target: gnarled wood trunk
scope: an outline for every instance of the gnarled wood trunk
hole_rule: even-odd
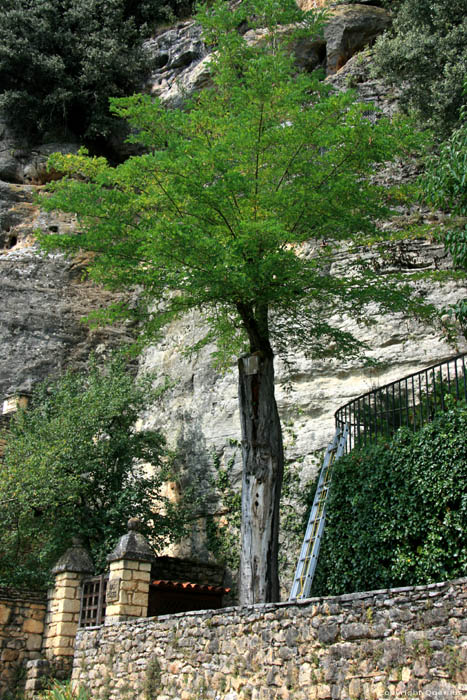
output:
[[[279,505],[283,473],[283,449],[281,427],[274,394],[274,370],[272,353],[256,352],[239,359],[239,398],[242,434],[243,468],[242,493],[242,516],[239,596],[241,605],[275,601],[279,600],[278,560]]]

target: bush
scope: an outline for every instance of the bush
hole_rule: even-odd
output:
[[[40,588],[47,583],[51,566],[70,544],[73,536],[79,536],[92,554],[98,573],[106,569],[106,557],[125,530],[129,517],[138,517],[143,523],[142,532],[151,537],[157,546],[184,534],[183,522],[177,511],[161,495],[162,482],[168,478],[163,437],[156,431],[135,431],[134,425],[150,394],[148,386],[137,384],[127,372],[121,360],[114,360],[103,372],[92,361],[87,374],[68,372],[56,381],[48,381],[37,388],[28,409],[14,414],[7,433],[5,453],[0,466],[0,502],[2,509],[0,528],[0,584]],[[150,473],[143,467],[149,463],[153,468]]]
[[[316,574],[312,591],[313,595],[335,594],[394,586],[422,584],[462,576],[467,573],[467,544],[465,538],[467,521],[467,406],[453,403],[452,407],[416,433],[402,427],[390,443],[381,443],[360,451],[355,450],[336,463],[329,500],[327,520]]]
[[[464,0],[403,0],[399,3],[390,3],[395,12],[393,30],[377,40],[375,47],[375,68],[377,73],[390,83],[402,88],[401,104],[406,109],[414,109],[425,123],[435,128],[438,134],[445,135],[457,124],[459,111],[462,101],[462,87],[467,69],[467,19]]]
[[[127,95],[139,90],[148,68],[148,57],[142,43],[157,22],[166,20],[176,12],[188,11],[190,0],[80,0],[4,0],[0,17],[0,104],[9,123],[32,139],[46,138],[53,140],[78,137],[91,145],[100,145],[115,129],[116,120],[109,115],[108,98]]]
[[[428,159],[425,173],[421,180],[423,196],[432,207],[444,209],[450,213],[448,227],[444,234],[444,241],[446,249],[452,257],[453,265],[467,271],[467,104],[460,109],[459,119],[460,123],[458,128],[454,129],[449,138],[439,146],[439,152],[433,155]],[[467,332],[467,299],[460,300],[451,308],[465,336]],[[462,91],[467,98],[467,80]]]
[[[89,695],[83,688],[72,689],[71,682],[62,682],[54,680],[49,688],[43,692],[38,696],[38,700],[90,700]]]

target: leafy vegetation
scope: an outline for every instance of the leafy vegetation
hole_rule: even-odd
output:
[[[141,304],[136,312],[144,323],[145,339],[153,338],[167,322],[190,309],[198,309],[206,323],[207,335],[196,347],[216,340],[218,360],[226,364],[246,349],[256,370],[245,371],[247,360],[239,362],[244,466],[242,521],[242,581],[248,582],[247,570],[256,560],[255,584],[245,583],[245,589],[255,589],[249,603],[274,598],[278,592],[277,565],[278,508],[282,477],[283,451],[280,426],[274,395],[273,358],[293,344],[316,356],[356,354],[362,349],[357,337],[329,321],[339,313],[364,322],[366,304],[375,303],[383,310],[431,314],[399,279],[379,275],[364,259],[356,262],[351,275],[331,277],[329,270],[336,251],[387,239],[373,222],[387,212],[387,193],[368,178],[377,163],[412,151],[418,144],[412,124],[368,119],[369,105],[355,103],[353,93],[334,94],[316,76],[297,72],[285,35],[279,25],[301,22],[300,32],[316,32],[322,17],[300,11],[293,0],[242,2],[234,11],[220,0],[199,13],[208,45],[217,47],[212,64],[213,87],[194,98],[184,111],[171,111],[145,95],[111,101],[113,113],[126,119],[132,130],[131,139],[147,152],[113,168],[102,158],[54,155],[50,164],[66,176],[50,186],[44,207],[78,214],[80,235],[45,235],[41,242],[46,249],[60,249],[69,253],[82,249],[94,252],[89,268],[92,278],[114,288],[139,286]],[[253,28],[264,28],[262,42],[250,43],[236,30],[244,21]],[[135,311],[118,307],[110,311],[110,318]],[[262,509],[254,505],[256,491],[262,493]]]
[[[87,692],[82,688],[73,689],[71,683],[72,682],[62,682],[54,680],[49,688],[38,695],[38,700],[90,700],[88,692]]]
[[[157,23],[189,9],[189,4],[182,0],[71,0],[3,0],[0,16],[0,106],[14,128],[33,139],[47,138],[53,140],[79,137],[89,144],[102,146],[115,130],[117,122],[108,112],[108,98],[130,94],[140,87],[148,69],[149,59],[142,43]]]
[[[317,570],[312,591],[313,595],[334,594],[392,586],[421,584],[463,576],[467,569],[467,547],[465,539],[467,524],[467,498],[465,487],[467,476],[467,406],[447,397],[450,409],[436,416],[433,421],[416,432],[401,428],[390,442],[381,442],[364,450],[354,451],[337,462],[334,468],[332,488],[330,492],[327,518]]]
[[[467,271],[467,105],[461,108],[459,115],[460,126],[455,129],[447,140],[440,145],[439,152],[430,158],[422,182],[424,196],[432,206],[443,209],[449,212],[450,218],[448,229],[444,234],[444,240],[446,248],[451,255],[455,266]],[[462,299],[453,308],[454,313],[464,329],[464,334],[467,327],[467,300]],[[464,82],[464,95],[467,95],[467,82]]]
[[[414,109],[423,121],[434,128],[439,135],[447,135],[458,123],[459,110],[462,104],[462,87],[467,70],[467,45],[465,39],[467,32],[467,19],[464,0],[402,0],[389,6],[394,10],[393,30],[376,40],[374,61],[377,73],[390,83],[402,89],[401,105],[407,109]]]
[[[29,408],[14,415],[6,435],[6,450],[0,468],[0,501],[2,512],[0,531],[0,584],[38,588],[47,583],[50,568],[71,542],[72,536],[80,536],[93,555],[97,571],[106,570],[105,558],[120,536],[126,532],[128,517],[139,517],[143,524],[142,531],[158,544],[183,533],[183,524],[178,512],[161,495],[162,481],[168,476],[168,467],[163,463],[166,454],[162,435],[153,431],[135,431],[135,423],[150,394],[148,383],[138,384],[125,370],[122,360],[115,359],[103,372],[92,361],[87,374],[67,373],[57,380],[48,381],[36,389]],[[144,467],[149,462],[157,473],[149,473]]]

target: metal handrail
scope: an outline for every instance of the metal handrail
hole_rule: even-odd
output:
[[[446,397],[450,395],[457,400],[467,400],[467,384],[466,363],[467,353],[461,353],[417,372],[408,375],[359,396],[338,409],[335,414],[336,428],[342,429],[346,423],[350,426],[347,444],[347,451],[373,443],[381,437],[391,437],[401,425],[417,430],[432,420],[435,413],[446,409]]]

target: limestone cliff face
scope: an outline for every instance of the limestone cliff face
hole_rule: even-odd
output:
[[[0,353],[0,398],[13,391],[28,390],[35,382],[71,364],[83,364],[91,349],[120,343],[128,337],[129,329],[123,328],[93,332],[79,320],[93,308],[106,304],[111,295],[81,279],[86,260],[67,261],[60,255],[41,257],[34,243],[34,229],[66,230],[75,223],[62,217],[42,214],[32,199],[44,178],[44,158],[58,145],[49,143],[29,151],[0,123]],[[338,407],[367,390],[452,355],[454,351],[443,339],[440,332],[394,315],[382,318],[374,311],[370,317],[374,324],[357,332],[372,348],[370,355],[380,362],[379,369],[365,369],[361,362],[308,360],[291,346],[287,363],[278,360],[276,367],[277,398],[284,426],[287,459],[309,477],[317,467],[317,456],[333,435],[333,414]],[[212,512],[217,508],[215,498],[209,497],[213,455],[225,462],[235,456],[234,476],[239,479],[240,465],[236,367],[221,375],[212,365],[209,346],[192,359],[182,353],[187,340],[191,344],[202,335],[202,319],[194,314],[169,326],[163,341],[147,349],[140,358],[141,371],[152,369],[173,379],[173,385],[157,408],[149,406],[141,421],[144,427],[161,427],[172,446],[178,448],[181,483],[195,483],[207,496],[205,509]],[[397,94],[388,94],[380,83],[368,77],[369,54],[358,54],[337,71],[342,62],[373,39],[387,24],[387,15],[378,8],[364,8],[381,24],[358,37],[364,11],[338,9],[333,31],[328,27],[325,43],[313,41],[295,48],[302,66],[326,65],[330,81],[339,89],[355,87],[362,99],[375,101],[389,114],[397,108]],[[148,88],[171,105],[181,105],[184,95],[209,84],[209,59],[197,28],[192,22],[185,22],[157,37],[151,44],[159,63]],[[408,278],[420,268],[443,268],[449,264],[442,247],[426,238],[393,244],[384,259],[374,261],[382,269],[398,269]],[[419,207],[401,207],[394,221],[380,224],[405,229],[415,222],[434,226],[437,222],[429,212]],[[438,305],[447,305],[466,293],[454,282],[442,287],[424,283],[419,290]],[[400,163],[374,175],[387,183],[416,176],[416,164]],[[189,545],[191,554],[206,555],[202,522]],[[344,254],[334,262],[335,270],[349,263]],[[61,144],[61,150],[75,150],[74,144]],[[342,317],[338,322],[346,328],[349,321]]]
[[[11,393],[29,391],[36,382],[56,373],[71,364],[75,366],[84,363],[92,349],[104,350],[108,345],[118,344],[127,338],[127,330],[123,328],[101,331],[92,331],[80,319],[92,310],[106,304],[112,295],[82,279],[85,259],[66,260],[62,255],[42,256],[34,240],[35,229],[67,231],[75,223],[62,216],[43,214],[33,200],[37,186],[0,182],[0,340],[0,400]]]

